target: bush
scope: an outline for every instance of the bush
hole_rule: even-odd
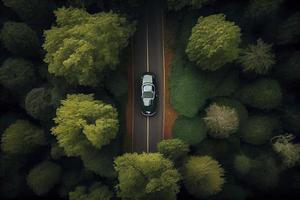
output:
[[[59,182],[61,173],[61,167],[55,163],[48,161],[44,161],[36,166],[32,169],[30,171],[27,177],[27,182],[28,186],[32,189],[35,194],[39,196],[43,195],[47,193]]]
[[[206,128],[204,120],[199,117],[189,118],[183,116],[179,116],[176,120],[173,126],[173,131],[174,137],[182,140],[186,142],[191,145],[194,145],[199,143],[206,138],[207,128]]]
[[[241,154],[242,155],[236,155],[234,161],[234,168],[238,175],[242,175],[243,176],[249,173],[250,170],[252,166],[251,167],[252,163],[252,160],[246,156]]]
[[[35,152],[38,148],[46,144],[46,137],[43,131],[39,128],[27,121],[23,120],[17,120],[14,124],[10,125],[4,132],[1,139],[1,148],[3,152],[6,152],[12,154],[26,154]]]
[[[242,102],[250,106],[261,109],[268,110],[278,107],[281,103],[282,95],[281,88],[279,84],[276,80],[262,78],[257,80],[251,84],[246,85],[239,91],[238,92],[238,96]]]
[[[163,140],[159,143],[158,144],[157,149],[158,147],[158,152],[162,154],[166,158],[171,160],[174,162],[178,161],[186,157],[189,151],[189,146],[183,141],[179,139],[169,139],[167,140]]]
[[[189,193],[198,198],[206,198],[212,195],[219,193],[222,189],[224,182],[225,182],[224,177],[224,171],[217,161],[208,156],[202,156],[200,157],[192,156],[187,162],[184,167],[184,182],[185,186],[189,192]]]
[[[264,144],[268,142],[272,135],[274,130],[276,129],[276,125],[277,121],[271,117],[267,116],[253,116],[248,118],[248,119],[245,123],[241,128],[241,136],[243,141],[253,145],[260,145]]]
[[[300,34],[300,12],[295,12],[297,13],[294,13],[285,21],[280,25],[277,38],[277,44],[283,45],[290,44],[295,44],[299,42],[300,40],[299,38]]]
[[[14,54],[18,56],[25,56],[25,57],[38,55],[40,46],[40,43],[36,33],[28,26],[24,23],[14,22],[6,22],[3,27],[1,31],[1,39],[4,46],[7,50]]]
[[[33,88],[27,95],[25,99],[25,108],[28,114],[30,114],[33,118],[45,121],[51,119],[49,118],[53,117],[54,111],[53,107],[51,103],[51,93],[50,89],[44,88]]]
[[[117,186],[118,196],[123,199],[143,199],[147,200],[156,199],[176,199],[176,195],[179,191],[178,183],[180,179],[180,175],[173,165],[172,162],[164,158],[161,154],[157,153],[148,153],[136,154],[138,153],[129,154],[127,153],[115,159],[115,169],[118,173],[118,180],[119,182]]]
[[[119,57],[121,50],[127,46],[129,38],[133,35],[135,29],[133,25],[128,23],[125,18],[111,12],[107,13],[104,12],[92,15],[83,10],[72,8],[61,8],[55,11],[56,17],[57,27],[52,27],[52,29],[45,31],[45,42],[43,46],[47,53],[44,60],[48,65],[48,71],[56,76],[64,77],[70,84],[89,86],[96,86],[99,84],[103,83],[105,77],[109,71],[115,69],[119,62]]]
[[[266,74],[275,63],[275,56],[271,51],[272,45],[267,44],[265,43],[260,39],[258,39],[256,45],[250,45],[244,50],[242,52],[241,56],[239,57],[239,61],[242,65],[243,71],[252,71],[258,74]]]
[[[84,200],[108,200],[112,199],[113,195],[113,194],[109,189],[108,187],[98,182],[99,183],[95,183],[89,188],[88,188],[85,186],[77,186],[74,191],[70,192],[69,195],[69,200],[79,200],[77,199]]]
[[[206,110],[206,117],[204,117],[204,120],[209,131],[209,135],[215,138],[221,139],[224,138],[228,138],[232,133],[236,132],[239,126],[239,120],[238,115],[235,109],[225,106],[221,105],[221,106],[214,103],[209,106]]]
[[[206,17],[200,17],[197,24],[193,27],[191,36],[190,36],[186,51],[187,54],[190,60],[196,62],[199,68],[209,70],[215,71],[221,67],[225,64],[234,61],[238,57],[239,51],[238,47],[241,40],[240,38],[241,34],[240,32],[240,28],[233,23],[234,22],[225,21],[225,16],[222,14],[217,14]]]
[[[23,59],[19,58],[8,58],[2,65],[0,69],[0,83],[5,87],[18,94],[22,94],[29,90],[33,85],[35,82],[35,75],[33,67],[34,67],[32,63]]]

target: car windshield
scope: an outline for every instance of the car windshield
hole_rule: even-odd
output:
[[[143,94],[143,98],[153,98],[153,93],[151,92],[144,92]]]

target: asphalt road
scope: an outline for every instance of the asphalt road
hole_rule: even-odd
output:
[[[133,42],[133,65],[132,76],[133,78],[131,86],[133,87],[132,102],[133,108],[132,115],[132,152],[155,152],[157,144],[163,137],[163,116],[164,108],[163,110],[164,97],[163,93],[164,89],[164,69],[163,62],[164,64],[163,51],[163,7],[160,0],[148,0],[140,18],[135,36]],[[157,81],[157,86],[158,99],[156,113],[153,117],[146,117],[141,114],[141,95],[140,82],[139,82],[142,72],[152,72],[156,75]]]

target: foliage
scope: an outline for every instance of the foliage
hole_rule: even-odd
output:
[[[19,17],[27,23],[31,25],[38,26],[43,26],[41,27],[47,26],[52,18],[52,10],[54,6],[52,2],[48,0],[2,0],[5,6],[9,7],[17,13]]]
[[[180,139],[184,141],[190,145],[195,145],[199,143],[205,139],[206,138],[207,130],[205,123],[203,119],[199,117],[190,118],[182,116],[179,116],[176,120],[174,125],[173,126],[173,134],[174,138],[176,138]]]
[[[107,78],[105,84],[106,86],[112,94],[116,97],[120,97],[123,95],[127,94],[128,86],[127,76],[124,76],[125,72],[123,72],[119,69],[118,69],[112,73],[112,75]]]
[[[297,105],[286,105],[282,110],[283,112],[281,118],[282,116],[283,127],[284,125],[285,130],[290,131],[296,134],[299,134],[300,132],[300,122],[299,124],[300,118],[300,107]]]
[[[53,143],[51,147],[50,156],[51,154],[52,159],[57,160],[66,155],[65,154],[65,153],[63,148],[58,145],[58,143]]]
[[[300,163],[300,144],[293,144],[292,141],[295,137],[293,135],[289,134],[285,135],[280,135],[273,138],[273,142],[272,146],[275,152],[280,156],[284,166],[288,168],[293,167],[298,164]]]
[[[300,30],[300,12],[295,12],[297,13],[294,13],[285,21],[280,25],[277,37],[277,43],[282,45],[291,44],[295,44],[299,42]]]
[[[208,128],[209,132],[208,132],[210,136],[221,139],[224,138],[228,138],[232,133],[236,132],[239,126],[239,120],[238,115],[235,109],[227,106],[219,105],[215,103],[212,103],[206,110],[206,115],[204,118],[205,123]]]
[[[39,39],[37,35],[29,26],[24,23],[16,22],[6,22],[3,27],[0,34],[1,38],[1,40],[5,48],[12,53],[19,56],[26,56],[26,57],[38,55],[39,51],[40,45]]]
[[[61,173],[61,167],[57,164],[50,161],[44,161],[36,166],[32,169],[30,171],[27,177],[27,182],[28,186],[32,189],[34,193],[40,196],[45,194],[47,193],[59,182]]]
[[[33,118],[41,120],[49,120],[52,116],[54,113],[53,107],[51,103],[51,93],[50,89],[42,87],[40,88],[35,88],[30,91],[26,96],[25,101],[25,108],[28,114],[30,114]]]
[[[280,6],[280,4],[284,1],[282,0],[251,0],[246,10],[245,15],[246,17],[254,20],[259,19],[261,19],[272,16],[276,13]]]
[[[275,55],[271,52],[272,46],[272,45],[265,43],[260,39],[258,39],[256,45],[250,45],[244,50],[243,50],[241,55],[239,58],[239,62],[240,62],[242,66],[244,71],[252,71],[258,74],[266,74],[275,63]]]
[[[115,159],[115,169],[118,173],[119,184],[117,185],[118,195],[120,197],[123,199],[167,199],[176,199],[176,195],[179,191],[178,181],[180,180],[180,175],[176,169],[173,166],[172,162],[164,158],[161,154],[155,153],[148,153],[136,154],[138,153],[129,154],[127,153]]]
[[[280,79],[287,81],[293,81],[300,80],[300,67],[299,69],[300,61],[300,51],[296,51],[292,53],[286,61],[278,65],[278,66],[275,71],[275,75]]]
[[[244,175],[248,174],[252,166],[251,165],[252,163],[251,162],[252,160],[245,155],[241,154],[242,155],[236,155],[234,161],[234,168],[238,175]]]
[[[190,60],[196,62],[200,69],[210,70],[214,71],[222,67],[224,64],[229,63],[237,59],[239,53],[239,49],[238,47],[241,40],[240,38],[241,34],[240,32],[240,28],[233,23],[225,20],[225,15],[221,14],[217,14],[215,15],[211,15],[207,17],[200,17],[197,24],[193,27],[192,32],[186,50],[186,52]]]
[[[17,120],[16,122],[11,125],[6,129],[2,135],[1,142],[1,148],[3,152],[6,152],[12,154],[27,154],[35,152],[41,146],[46,144],[46,137],[43,131],[38,127],[37,127],[29,122],[24,120]]]
[[[261,109],[268,110],[278,107],[281,103],[282,95],[281,88],[279,84],[276,80],[270,79],[262,78],[257,80],[250,84],[245,85],[245,86],[238,91],[237,95],[241,101],[247,105],[257,108]]]
[[[55,10],[57,26],[45,32],[45,42],[43,46],[47,53],[44,61],[49,64],[48,71],[56,76],[64,76],[69,83],[90,86],[95,86],[102,82],[108,71],[115,69],[116,65],[119,64],[119,55],[121,50],[127,46],[129,37],[133,34],[135,27],[131,24],[129,24],[125,18],[111,12],[107,13],[90,14],[83,10],[72,8],[61,8],[56,11]]]
[[[33,85],[35,81],[35,75],[33,67],[34,67],[33,64],[29,61],[19,58],[7,58],[0,69],[0,83],[5,87],[18,94],[23,93],[29,90]]]
[[[160,153],[166,158],[174,162],[178,161],[186,157],[189,151],[189,146],[183,141],[179,139],[170,139],[166,140],[162,140],[160,143],[158,143],[157,149],[158,147],[158,152]]]
[[[167,1],[168,5],[168,9],[170,10],[174,10],[177,11],[182,9],[183,8],[187,6],[189,6],[195,9],[199,9],[205,5],[211,3],[215,1],[216,0],[169,0]]]
[[[194,196],[198,198],[206,198],[212,195],[219,193],[222,189],[223,185],[225,181],[224,176],[224,170],[217,161],[208,156],[191,156],[187,162],[184,167],[184,183],[188,191]]]
[[[273,132],[276,128],[276,123],[279,123],[273,118],[268,116],[260,115],[256,115],[258,116],[253,116],[249,117],[247,121],[245,123],[241,128],[241,136],[243,141],[254,145],[260,145],[264,144],[269,141],[273,133]]]
[[[109,190],[107,186],[103,185],[102,184],[98,182],[99,183],[95,183],[89,188],[88,188],[85,186],[77,186],[74,191],[70,192],[69,195],[69,200],[108,200],[112,199],[113,195],[111,191]]]
[[[99,149],[108,144],[115,138],[118,131],[119,122],[118,121],[118,115],[116,109],[111,105],[105,103],[99,100],[95,100],[93,95],[76,94],[78,95],[68,95],[66,100],[62,100],[62,106],[57,109],[56,118],[54,119],[56,127],[52,128],[52,133],[57,139],[60,146],[63,147],[68,156],[81,156],[85,150],[92,147]]]

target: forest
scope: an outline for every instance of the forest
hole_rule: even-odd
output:
[[[141,12],[147,0],[0,0],[0,129],[1,139],[0,162],[0,199],[26,199],[111,200],[115,199],[154,200],[176,200],[210,199],[235,200],[258,199],[299,199],[300,193],[300,2],[296,0],[163,0],[166,32],[165,46],[173,55],[170,67],[169,81],[170,103],[178,115],[172,127],[172,139],[162,140],[157,146],[157,152],[147,153],[128,152],[123,148],[126,135],[126,107],[128,92],[128,68],[131,57],[130,45],[136,31]]]

